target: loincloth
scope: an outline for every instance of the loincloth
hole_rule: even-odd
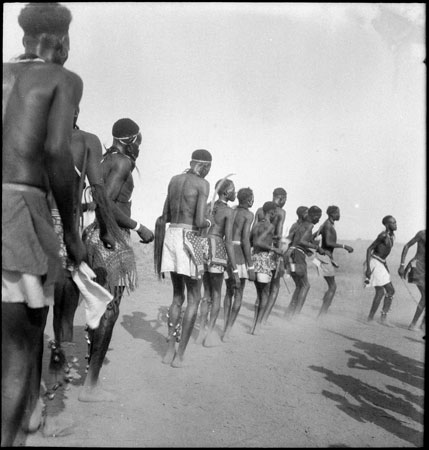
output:
[[[228,258],[226,249],[224,239],[218,236],[214,235],[207,236],[207,241],[208,245],[204,257],[206,268],[207,271],[213,273],[224,273],[226,268],[228,265]]]
[[[204,265],[203,256],[207,243],[206,239],[199,236],[199,232],[195,230],[191,226],[184,224],[170,224],[165,233],[162,251],[161,273],[168,272],[173,272],[190,277],[194,279],[200,279],[204,271]]]
[[[291,246],[288,251],[287,264],[287,269],[288,273],[297,275],[301,277],[307,275],[307,270],[306,253],[300,248]]]
[[[54,229],[45,191],[31,186],[7,183],[2,185],[2,302],[26,302],[30,308],[37,308],[53,304],[53,289],[61,263],[59,257],[59,244]]]
[[[416,260],[411,263],[411,265],[410,270],[408,275],[408,279],[409,283],[411,283],[416,284],[416,285],[425,287],[425,260],[421,261],[420,260]]]
[[[88,261],[89,265],[97,277],[96,281],[100,284],[108,289],[112,294],[114,291],[114,287],[123,286],[129,291],[133,291],[137,285],[137,274],[135,256],[132,247],[129,245],[130,239],[129,229],[120,228],[124,243],[116,242],[115,249],[107,249],[104,245],[99,236],[100,231],[98,222],[96,220],[84,230],[83,238],[88,254]]]
[[[267,252],[266,250],[261,252],[255,253],[252,256],[252,261],[253,259],[255,273],[261,273],[272,276],[272,271],[276,270],[276,260],[272,251]]]
[[[380,258],[375,255],[371,255],[370,262],[370,266],[371,274],[369,286],[375,287],[378,286],[383,286],[391,282],[390,274],[387,265],[386,261]]]
[[[317,264],[319,276],[320,275],[324,277],[334,277],[336,273],[335,268],[332,262],[332,260],[330,256],[326,254],[325,255],[317,254],[318,255],[314,257],[320,262],[320,266],[318,263],[318,266]]]

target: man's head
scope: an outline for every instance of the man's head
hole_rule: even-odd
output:
[[[394,217],[390,215],[386,215],[382,220],[383,225],[386,227],[386,230],[391,231],[393,231],[397,230],[397,225],[396,221]]]
[[[215,190],[216,190],[220,198],[222,197],[224,200],[229,201],[234,201],[236,197],[235,187],[233,182],[229,179],[222,179],[217,182],[215,186]]]
[[[340,218],[340,210],[338,206],[332,205],[327,208],[326,213],[330,219],[331,218],[334,221],[338,221]]]
[[[273,190],[273,202],[275,202],[277,206],[281,208],[285,205],[287,199],[287,195],[286,190],[280,187]]]
[[[249,208],[253,206],[254,199],[254,195],[252,189],[248,188],[242,188],[238,191],[237,196],[237,198],[240,206],[248,207]]]
[[[269,201],[264,203],[262,208],[266,218],[268,218],[271,222],[274,217],[275,217],[277,205],[276,203],[272,201]]]
[[[23,43],[27,53],[32,53],[42,57],[51,62],[62,65],[64,64],[68,57],[70,46],[68,31],[72,16],[69,9],[58,3],[37,3],[33,2],[28,4],[22,9],[18,18],[18,22],[24,32]]]
[[[124,150],[124,153],[135,161],[139,154],[139,147],[142,140],[142,136],[140,132],[139,126],[132,120],[128,118],[122,118],[115,122],[112,128],[112,135],[114,139],[114,144],[120,148]]]
[[[209,172],[211,167],[212,157],[209,151],[202,149],[198,149],[193,152],[191,157],[190,166],[192,171],[203,179]]]
[[[308,214],[307,221],[308,219],[311,223],[316,224],[318,223],[320,219],[322,214],[322,210],[317,206],[313,205],[308,210]]]
[[[304,206],[299,206],[296,211],[296,213],[298,217],[299,220],[304,220],[306,217],[308,213],[308,207]]]

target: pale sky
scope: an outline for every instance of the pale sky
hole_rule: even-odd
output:
[[[70,28],[71,51],[65,66],[80,76],[85,84],[78,123],[80,128],[96,134],[104,145],[111,146],[111,127],[118,118],[131,117],[142,129],[143,141],[137,165],[140,175],[135,172],[132,217],[153,229],[156,218],[161,214],[170,177],[188,168],[192,151],[203,147],[213,154],[212,168],[207,178],[211,186],[210,199],[216,181],[231,173],[236,188],[251,187],[255,196],[253,211],[271,198],[274,187],[285,187],[287,194],[285,232],[296,219],[296,208],[301,205],[318,205],[323,211],[322,222],[328,205],[339,205],[342,219],[336,223],[338,239],[374,239],[383,228],[381,219],[391,213],[398,221],[397,242],[405,242],[426,226],[426,126],[425,5],[421,3],[300,3],[74,2],[62,2],[72,11],[73,19]],[[22,53],[22,31],[16,22],[23,3],[3,3],[3,61]]]

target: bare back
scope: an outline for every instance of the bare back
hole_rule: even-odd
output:
[[[394,236],[385,231],[381,232],[377,238],[370,247],[373,249],[373,253],[383,259],[387,258],[390,253],[394,243]]]
[[[270,247],[273,242],[273,238],[275,230],[274,226],[269,220],[263,219],[255,224],[252,230],[252,239],[254,252],[257,253],[268,251],[266,247]]]
[[[235,212],[228,205],[219,200],[215,202],[212,214],[213,219],[213,223],[208,232],[208,235],[215,235],[224,238],[228,241],[232,241],[232,234],[234,218]]]
[[[167,221],[171,223],[180,223],[198,227],[203,226],[204,216],[209,190],[209,182],[192,173],[184,173],[174,176],[171,180],[168,187],[168,193],[164,208],[164,213],[167,217]]]
[[[46,166],[46,156],[60,157],[69,150],[71,137],[74,112],[78,106],[82,93],[82,81],[78,76],[57,64],[31,61],[29,62],[3,63],[3,182],[21,183],[38,187],[48,190],[48,176]]]

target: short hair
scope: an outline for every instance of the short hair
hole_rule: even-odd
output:
[[[72,17],[70,10],[64,6],[56,2],[39,3],[31,2],[22,9],[18,17],[18,23],[23,30],[25,35],[34,37],[46,33],[46,34],[63,35],[68,33],[69,27]]]
[[[327,208],[326,212],[328,216],[337,211],[339,211],[339,207],[334,205],[332,205]]]
[[[138,125],[132,120],[128,118],[123,118],[118,120],[113,124],[112,131],[112,136],[118,139],[121,139],[137,135],[140,130]]]
[[[308,209],[308,214],[311,216],[313,216],[317,214],[321,214],[322,212],[322,211],[318,206],[314,205]]]
[[[196,161],[197,162],[211,162],[212,160],[212,156],[209,151],[208,151],[204,149],[196,149],[192,154],[192,160]]]
[[[385,225],[386,225],[389,220],[393,218],[393,216],[392,215],[389,215],[385,216],[382,220],[382,224]]]
[[[218,180],[215,185],[215,189],[218,193],[227,189],[233,184],[232,180],[228,179],[220,179],[222,180]]]
[[[249,187],[247,188],[241,188],[237,193],[237,198],[239,202],[239,203],[243,203],[253,196],[253,191]]]
[[[309,209],[308,207],[304,206],[299,206],[296,211],[297,216],[301,217],[304,212],[305,211]]]
[[[274,188],[273,195],[274,196],[287,195],[286,190],[280,187],[275,189]]]
[[[272,202],[273,201],[268,201],[264,203],[262,208],[264,213],[266,213],[277,208],[277,207],[276,203]]]

